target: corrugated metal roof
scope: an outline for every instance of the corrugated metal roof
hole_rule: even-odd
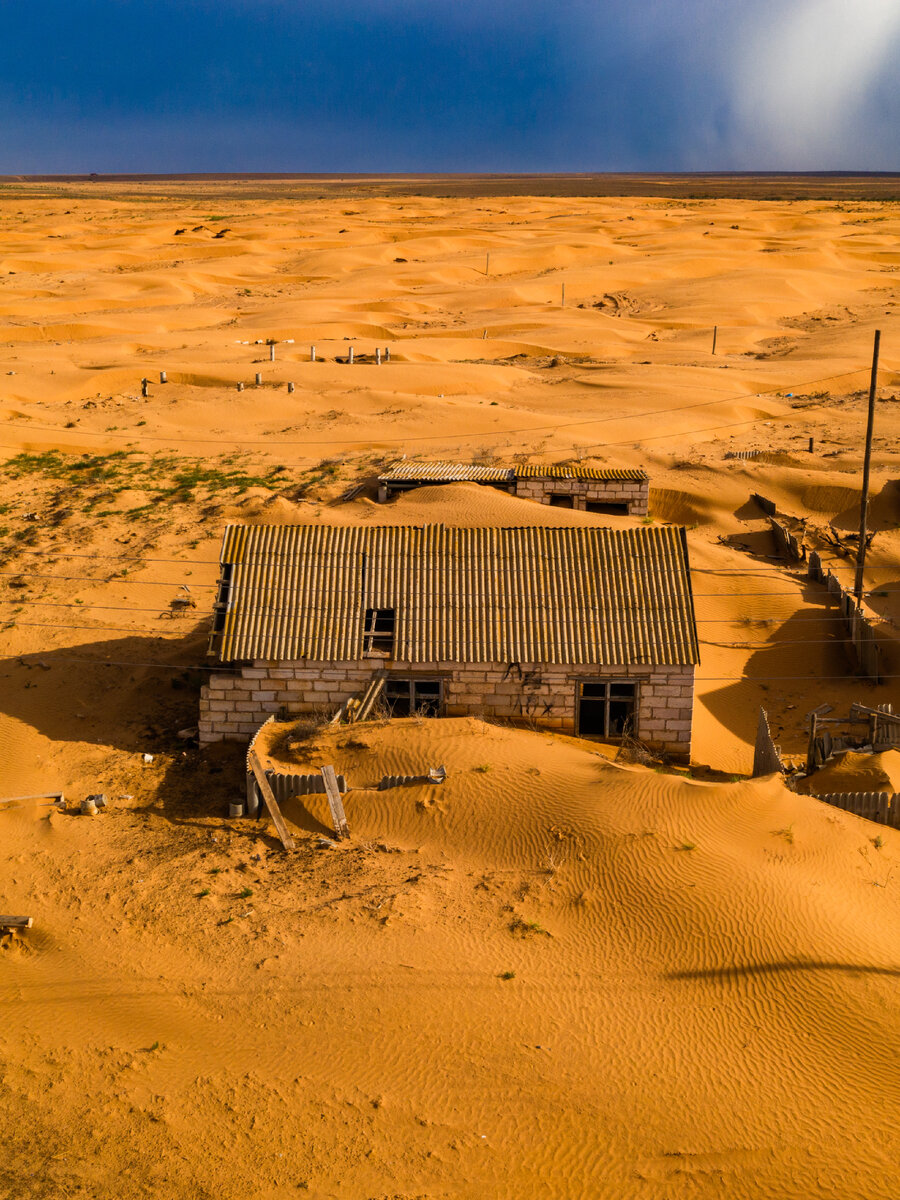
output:
[[[589,467],[576,464],[532,464],[510,467],[486,466],[439,462],[403,461],[393,465],[389,470],[378,477],[381,483],[404,482],[443,482],[464,481],[513,483],[517,478],[580,478],[598,480],[626,480],[647,481],[647,472],[639,468],[621,468]]]
[[[360,660],[363,656],[363,625],[366,608],[395,609],[395,659],[413,662],[482,662],[648,664],[685,664],[699,661],[684,529],[672,527],[611,528],[452,528],[430,525],[419,527],[228,526],[223,539],[220,600],[228,598],[224,621],[212,647],[220,660]]]
[[[446,482],[459,481],[481,481],[514,482],[514,473],[511,468],[438,462],[401,461],[395,464],[385,473],[378,477],[380,482],[433,481]]]
[[[641,468],[621,468],[589,467],[576,464],[554,465],[528,464],[514,468],[514,473],[517,478],[580,478],[598,480],[623,480],[646,481],[649,475]]]

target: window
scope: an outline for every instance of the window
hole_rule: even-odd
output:
[[[549,505],[556,507],[570,509],[574,508],[574,502],[572,494],[551,493],[549,496]]]
[[[629,507],[627,503],[591,501],[586,502],[586,511],[590,513],[613,515],[627,515]]]
[[[440,680],[390,678],[386,681],[384,695],[386,704],[391,717],[405,717],[415,715],[421,715],[434,717],[440,715],[442,696],[442,686]]]
[[[392,654],[394,646],[395,618],[394,609],[367,609],[365,615],[363,643],[364,653]]]
[[[627,734],[635,732],[635,719],[637,699],[637,684],[623,681],[594,681],[579,683],[577,691],[577,731],[580,736],[610,738],[620,738]]]

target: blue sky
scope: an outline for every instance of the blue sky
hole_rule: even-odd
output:
[[[480,0],[50,0],[0,0],[0,173],[327,171],[900,170],[900,0]]]

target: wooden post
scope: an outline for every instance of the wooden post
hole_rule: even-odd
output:
[[[159,378],[160,384],[165,384],[167,381],[167,373],[164,371],[160,371],[160,375]]]
[[[321,772],[324,782],[335,831],[338,838],[350,838],[349,826],[347,822],[335,773],[333,766],[328,765],[321,768]]]
[[[148,393],[149,381],[146,377],[141,380],[141,393],[144,398],[148,397]]]
[[[814,437],[809,437],[808,452],[813,454],[814,450]]]
[[[391,353],[389,347],[385,347],[385,361],[389,363],[391,360]]]
[[[565,282],[562,282],[561,287],[561,306],[565,308]]]
[[[712,346],[712,353],[714,356],[716,352],[717,334],[717,326],[714,326]]]
[[[815,749],[817,726],[817,715],[814,711],[810,716],[809,720],[810,724],[806,769],[807,775],[812,774],[816,768],[816,761]]]
[[[381,365],[381,348],[376,348],[376,365]]]
[[[262,386],[262,377],[261,373],[255,373],[255,382],[256,386]]]
[[[487,252],[486,257],[486,261],[485,274],[489,276],[490,268],[490,252]]]
[[[486,336],[487,332],[486,327],[483,331],[483,336],[482,340],[486,340]]]
[[[315,363],[316,359],[316,346],[311,344],[310,351],[310,361]]]
[[[269,346],[270,355],[269,353],[270,362],[275,362],[275,347],[274,343]]]
[[[287,829],[284,819],[267,778],[263,770],[256,751],[251,749],[248,754],[247,762],[253,773],[260,792],[274,823],[285,850],[293,850],[295,846],[293,839]]]
[[[854,593],[857,604],[861,603],[863,588],[863,576],[866,552],[868,499],[877,384],[878,363],[881,331],[876,329],[874,337],[873,357],[870,382],[866,438],[864,457],[859,537]]]

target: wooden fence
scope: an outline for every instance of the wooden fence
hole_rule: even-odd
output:
[[[807,572],[809,578],[824,583],[830,595],[837,603],[847,629],[848,637],[853,647],[860,668],[865,675],[874,682],[879,683],[882,677],[881,651],[875,630],[869,618],[865,615],[852,594],[845,589],[835,574],[829,569],[824,569],[819,553],[812,549],[808,555]]]
[[[900,795],[884,792],[871,792],[869,793],[832,793],[816,795],[816,799],[871,821],[900,830]]]

